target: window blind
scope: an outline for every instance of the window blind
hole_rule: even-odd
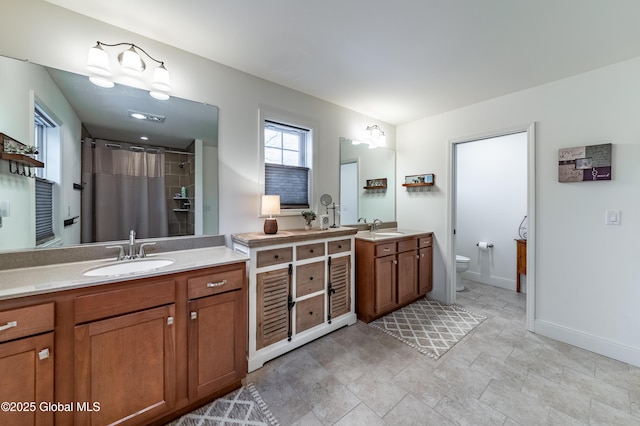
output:
[[[35,187],[36,221],[36,245],[39,245],[54,238],[53,227],[53,182],[46,180],[47,179],[36,178]]]
[[[280,195],[280,203],[282,209],[296,209],[309,208],[309,173],[310,169],[306,167],[287,166],[267,163],[265,166],[265,195]]]

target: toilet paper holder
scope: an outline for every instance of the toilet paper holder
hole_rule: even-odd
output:
[[[491,243],[489,243],[485,246],[488,248],[492,248],[495,246]],[[475,245],[479,247],[480,246],[480,242],[479,242]]]

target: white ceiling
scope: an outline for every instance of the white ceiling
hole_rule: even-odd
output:
[[[250,0],[46,0],[60,6],[207,58],[231,67],[394,124],[399,124],[436,114],[640,56],[640,0]]]

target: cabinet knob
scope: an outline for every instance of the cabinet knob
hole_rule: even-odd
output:
[[[423,257],[426,255],[423,253],[419,256]]]
[[[192,320],[198,319],[197,318],[197,313],[196,311],[192,311],[190,314],[191,321]]]
[[[174,318],[170,316],[168,317],[167,318],[167,325],[173,325],[174,321]]]
[[[314,249],[311,249],[309,250],[311,254],[312,253],[314,252]]]
[[[46,348],[39,351],[38,356],[39,360],[43,360],[49,358],[50,354],[49,350],[50,349]]]
[[[279,257],[280,256],[276,254],[275,256],[274,254],[274,259],[278,259]]]
[[[419,259],[420,257],[420,255],[416,255],[416,258]]]
[[[309,277],[309,280],[312,281],[313,280],[313,276]]]
[[[396,265],[398,264],[398,261],[397,260],[393,260],[393,264]]]

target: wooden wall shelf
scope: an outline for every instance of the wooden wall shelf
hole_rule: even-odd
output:
[[[42,168],[44,167],[44,163],[37,160],[29,156],[23,154],[11,153],[0,153],[0,159],[15,162],[19,164],[22,164],[29,167]]]
[[[377,179],[370,179],[366,180],[366,185],[362,188],[366,190],[377,189],[386,189],[387,187],[387,178],[379,178]]]
[[[433,186],[433,183],[412,183],[406,184],[408,183],[405,183],[401,185],[404,187],[418,187],[429,186]]]

